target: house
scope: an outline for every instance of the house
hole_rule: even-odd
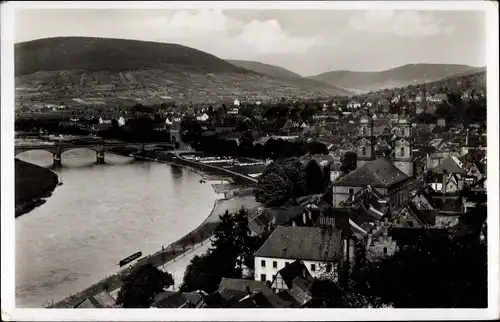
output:
[[[270,303],[269,307],[278,308],[288,308],[292,306],[292,303],[284,300],[277,295],[266,283],[253,280],[225,278],[222,278],[221,282],[217,291],[224,300],[232,307],[237,306],[240,301],[245,299],[249,295],[251,296],[257,293],[261,293],[265,297],[267,301],[259,301]]]
[[[299,277],[303,278],[307,280],[312,280],[313,278],[309,272],[308,268],[299,260],[297,260],[292,263],[288,265],[277,271],[276,275],[272,282],[271,287],[276,293],[282,290],[290,290],[293,286],[293,282],[295,278]]]
[[[194,292],[189,293],[183,292],[166,291],[156,295],[151,306],[151,307],[156,308],[197,308],[201,307],[204,303],[202,294]]]
[[[87,298],[75,306],[75,308],[89,309],[98,308],[113,308],[117,307],[115,298],[114,298],[106,291],[102,291],[102,292]]]
[[[110,119],[103,119],[101,116],[99,119],[99,124],[111,124],[112,122],[112,120]]]
[[[367,239],[366,256],[368,260],[377,260],[386,257],[393,256],[397,249],[397,245],[396,241],[391,238],[393,237],[388,235],[388,230],[386,227],[382,232],[382,234],[375,237],[370,233]]]
[[[239,109],[237,108],[233,108],[229,110],[228,109],[227,114],[232,115],[238,115],[239,113]]]
[[[361,107],[361,103],[355,100],[352,100],[348,102],[347,107],[349,109],[357,109]]]
[[[196,117],[197,120],[203,122],[205,122],[209,120],[209,116],[205,113],[202,114]]]
[[[333,207],[342,207],[342,204],[353,197],[357,192],[364,189],[368,186],[377,191],[380,195],[388,198],[392,209],[397,209],[408,200],[408,191],[407,187],[411,181],[409,177],[395,166],[391,161],[383,157],[380,157],[375,160],[367,162],[360,167],[337,180],[332,184],[333,194]]]
[[[241,106],[240,105],[240,101],[237,99],[235,99],[233,105],[237,107]]]
[[[318,276],[322,272],[338,275],[338,265],[343,256],[341,230],[334,228],[327,229],[322,227],[294,227],[278,226],[271,234],[258,251],[254,254],[255,266],[255,280],[265,282],[274,280],[278,271],[297,260],[302,261],[313,277]]]
[[[439,118],[437,122],[437,125],[441,127],[447,126],[446,125],[446,120],[443,118]]]
[[[439,103],[447,100],[447,95],[443,93],[439,93],[432,95],[428,100],[433,103]]]
[[[126,125],[126,121],[124,117],[122,115],[118,120],[118,126],[120,126],[121,127]]]

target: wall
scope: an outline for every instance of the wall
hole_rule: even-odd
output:
[[[381,236],[377,239],[373,240],[367,251],[366,255],[368,260],[372,260],[383,257],[388,256],[393,256],[397,249],[397,242],[393,241],[391,236]],[[387,253],[384,253],[384,247],[387,251]]]
[[[409,161],[394,161],[393,163],[397,168],[408,176],[411,177],[413,177],[414,173],[414,166],[413,162]]]
[[[294,262],[297,259],[285,258],[255,257],[254,262],[255,266],[254,275],[254,279],[257,281],[261,281],[261,274],[266,274],[266,281],[272,282],[277,273],[280,269],[284,268],[287,262],[290,264]],[[304,260],[302,261],[307,268],[312,277],[318,277],[321,272],[321,268],[323,268],[326,264],[325,262]],[[332,266],[332,270],[337,270],[336,264],[331,262]],[[265,267],[260,266],[263,259],[266,262]],[[315,264],[315,271],[311,271],[311,264]],[[273,266],[273,261],[277,261],[277,266],[275,269]]]

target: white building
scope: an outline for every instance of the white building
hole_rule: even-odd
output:
[[[237,108],[232,108],[234,109],[230,109],[227,113],[233,115],[238,115],[239,113],[239,109]]]
[[[240,105],[240,101],[237,99],[235,99],[234,102],[234,106],[235,106],[239,107]]]
[[[108,119],[103,119],[101,116],[99,119],[99,124],[111,124],[112,122],[112,121]]]
[[[319,227],[278,226],[269,237],[259,250],[254,254],[255,268],[255,280],[264,282],[268,281],[273,282],[278,272],[278,271],[297,260],[302,261],[312,276],[317,277],[323,273],[335,276],[338,274],[338,264],[344,254],[343,249],[347,244],[343,245],[343,241],[341,235],[341,230],[334,228],[327,229]]]
[[[209,116],[205,113],[204,113],[201,115],[196,117],[197,120],[200,121],[204,122],[208,120],[209,118]]]
[[[126,121],[124,117],[123,116],[118,119],[118,124],[120,127],[125,125],[126,123]]]

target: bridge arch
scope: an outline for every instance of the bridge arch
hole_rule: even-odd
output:
[[[77,146],[73,147],[67,147],[61,148],[61,155],[66,153],[67,152],[74,150],[89,150],[93,152],[98,152],[98,148],[94,146]]]
[[[55,149],[49,149],[51,148],[43,149],[36,148],[30,149],[17,149],[16,147],[15,151],[14,156],[17,156],[21,154],[29,152],[42,151],[45,153],[48,153],[52,155],[56,154],[56,153]]]

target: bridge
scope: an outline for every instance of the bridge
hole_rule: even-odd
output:
[[[15,145],[15,155],[17,155],[24,152],[36,150],[43,150],[53,154],[53,165],[60,167],[62,164],[61,159],[64,152],[74,149],[79,149],[83,148],[92,150],[96,152],[96,164],[105,164],[105,152],[106,152],[113,148],[124,147],[135,148],[140,154],[151,147],[155,147],[159,145],[171,147],[174,149],[177,148],[177,142],[172,142],[171,142],[125,143],[106,143],[102,142],[94,143],[84,143],[80,144],[72,143],[41,144],[25,145]]]

